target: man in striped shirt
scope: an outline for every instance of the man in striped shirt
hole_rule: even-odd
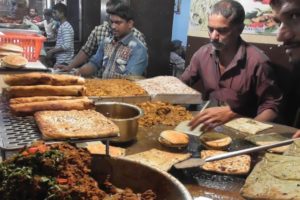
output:
[[[48,51],[47,54],[47,58],[50,59],[55,59],[55,62],[54,67],[62,64],[66,65],[70,63],[74,55],[74,31],[71,25],[66,19],[67,11],[67,6],[61,3],[59,3],[53,6],[53,18],[61,23],[60,24],[60,25],[57,32],[57,38],[55,47]]]
[[[61,69],[64,71],[69,71],[86,63],[91,56],[94,55],[99,46],[100,42],[104,40],[104,38],[113,36],[112,30],[110,25],[106,20],[103,24],[96,26],[90,34],[87,41],[77,54],[72,61],[68,66],[64,65],[58,65],[57,68]],[[113,8],[118,6],[121,4],[126,4],[126,0],[109,0],[106,5],[107,9],[106,11],[108,15],[110,12]],[[138,39],[146,46],[145,36],[140,31],[133,27],[131,30],[134,36]]]

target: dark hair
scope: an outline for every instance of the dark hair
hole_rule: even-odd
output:
[[[129,2],[126,0],[108,0],[107,4],[106,2],[106,7],[107,11],[112,9],[113,7],[118,6],[120,5],[118,4],[124,4],[128,6],[129,6]]]
[[[44,9],[43,14],[46,16],[52,17],[52,10],[50,9]]]
[[[212,9],[211,7],[210,15],[215,14],[220,14],[227,19],[228,19],[232,20],[229,22],[232,24],[238,25],[242,25],[244,23],[245,15],[245,11],[243,7],[239,2],[232,0],[222,0],[213,5]]]
[[[29,10],[33,9],[37,14],[38,10],[34,7],[30,7]]]
[[[132,9],[129,6],[129,5],[123,3],[119,3],[121,4],[118,4],[114,6],[113,6],[109,9],[107,9],[107,13],[111,15],[116,15],[123,19],[127,20],[125,21],[133,20],[134,17]]]
[[[171,52],[172,51],[176,51],[176,50],[181,48],[182,44],[182,41],[178,40],[173,40],[172,42],[171,40],[170,47]]]
[[[281,6],[283,2],[282,0],[271,0],[270,2],[270,6],[273,7],[277,6]]]
[[[65,4],[61,3],[58,3],[53,6],[53,10],[57,10],[58,12],[63,13],[66,18],[67,14],[67,6]]]

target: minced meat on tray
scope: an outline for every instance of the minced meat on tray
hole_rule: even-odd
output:
[[[135,194],[131,189],[127,188],[123,190],[116,188],[113,184],[109,182],[109,177],[102,183],[98,183],[89,175],[91,171],[90,169],[92,157],[86,150],[77,148],[65,143],[47,145],[39,143],[21,151],[17,156],[0,163],[0,199],[7,200],[95,200],[155,200],[156,196],[150,189],[141,194]]]

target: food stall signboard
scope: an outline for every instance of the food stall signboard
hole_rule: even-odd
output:
[[[273,21],[271,8],[268,4],[264,4],[258,1],[252,0],[237,0],[242,4],[245,10],[246,14],[244,23],[245,27],[243,33],[255,34],[272,35],[276,34],[278,28],[277,24]],[[207,31],[207,26],[208,18],[207,14],[212,6],[220,0],[191,0],[190,16],[189,25],[189,32]]]

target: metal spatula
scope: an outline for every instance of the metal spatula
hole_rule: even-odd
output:
[[[187,160],[181,162],[174,165],[175,168],[180,169],[190,168],[197,167],[204,165],[207,162],[219,160],[235,156],[249,153],[258,151],[265,150],[270,148],[282,146],[290,144],[294,141],[297,140],[299,140],[300,138],[295,138],[297,139],[290,139],[272,144],[265,145],[256,147],[248,148],[236,151],[226,153],[209,157],[205,158],[206,159],[196,158],[191,158]]]
[[[174,130],[178,131],[194,136],[199,136],[204,132],[200,131],[200,130],[203,125],[204,124],[199,124],[198,126],[193,129],[195,130],[191,130],[191,127],[187,124],[189,124],[190,120],[186,120],[181,122],[176,126]],[[203,106],[199,112],[200,113],[204,111],[208,106],[210,103],[210,101],[207,101]]]

